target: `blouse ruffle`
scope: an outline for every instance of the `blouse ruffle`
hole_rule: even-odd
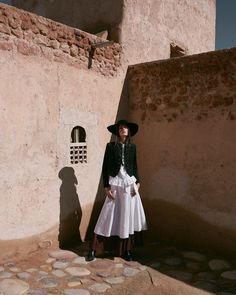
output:
[[[133,176],[129,176],[125,170],[123,166],[121,166],[120,172],[114,177],[110,176],[109,179],[109,184],[114,187],[114,186],[121,187],[127,192],[130,190],[130,187],[136,191],[136,178]]]

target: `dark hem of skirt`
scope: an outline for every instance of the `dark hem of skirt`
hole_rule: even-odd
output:
[[[142,246],[143,244],[143,237],[142,232],[136,232],[133,234],[128,236],[130,238],[122,239],[118,236],[105,237],[97,234],[94,234],[93,240],[91,245],[91,249],[97,252],[96,253],[96,254],[100,254],[105,252],[106,251],[110,252],[113,256],[119,256],[119,257],[123,256],[126,252],[127,251],[131,251],[137,246]]]

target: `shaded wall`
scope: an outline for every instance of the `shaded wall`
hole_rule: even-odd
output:
[[[102,199],[99,187],[102,159],[106,142],[110,140],[109,134],[104,131],[109,124],[127,111],[127,84],[124,85],[127,63],[138,62],[167,57],[169,53],[169,43],[171,39],[165,30],[155,39],[154,34],[161,25],[155,21],[156,17],[155,11],[164,7],[164,2],[149,1],[147,6],[140,1],[132,2],[127,0],[124,4],[126,14],[122,13],[124,28],[118,27],[123,45],[123,55],[121,55],[121,45],[115,44],[94,49],[93,44],[105,41],[100,38],[36,15],[4,5],[0,5],[0,55],[1,71],[0,76],[1,95],[1,135],[2,141],[0,154],[2,166],[1,176],[2,200],[6,206],[0,209],[0,224],[1,228],[0,243],[8,251],[10,247],[27,250],[23,245],[23,239],[31,246],[48,237],[57,237],[59,222],[61,232],[65,233],[65,224],[58,217],[63,217],[74,208],[72,221],[69,217],[67,224],[79,225],[78,238],[84,238],[95,198]],[[81,126],[86,130],[88,162],[73,166],[75,177],[71,176],[68,182],[60,178],[60,172],[72,166],[70,160],[70,148],[71,132],[74,126]],[[211,37],[215,34],[212,27],[214,16],[214,1],[208,1],[206,14],[213,12],[211,21],[206,23],[206,27],[211,30]],[[115,9],[118,15],[114,17],[116,23],[121,20],[120,6]],[[71,202],[65,209],[65,196],[68,192]],[[155,48],[161,48],[160,51],[147,50],[153,42]],[[166,47],[159,47],[166,36]],[[143,21],[142,11],[150,17]],[[175,20],[176,24],[184,15],[179,15]],[[203,14],[195,14],[202,20]],[[201,30],[203,38],[206,30]],[[132,13],[134,7],[136,18]],[[37,0],[32,2],[37,6]],[[139,21],[142,26],[136,26]],[[189,10],[194,11],[195,6]],[[200,6],[200,11],[205,10]],[[176,36],[180,34],[176,30]],[[185,36],[185,30],[181,36]]]
[[[51,61],[63,62],[78,68],[92,68],[106,76],[107,75],[114,76],[120,65],[121,46],[117,44],[108,44],[108,46],[103,46],[104,40],[95,36],[74,28],[66,26],[51,20],[6,5],[0,4],[0,48],[9,51],[18,52],[24,55],[41,56]],[[94,47],[98,44],[101,44],[97,47]]]
[[[0,135],[1,143],[0,154],[1,168],[0,177],[1,181],[0,236],[0,247],[5,258],[10,253],[25,252],[37,249],[43,240],[52,239],[56,244],[58,236],[62,241],[66,239],[66,230],[70,226],[71,233],[75,234],[77,229],[78,240],[84,238],[98,186],[105,144],[110,139],[105,127],[115,120],[120,97],[126,72],[120,65],[121,47],[116,44],[100,49],[99,54],[90,55],[91,43],[100,42],[99,38],[34,15],[0,4],[0,90],[0,122],[1,128]],[[87,162],[71,165],[71,132],[76,125],[84,128],[86,133],[87,155]],[[56,48],[50,45],[51,40],[56,44]],[[77,49],[76,54],[72,54],[72,48]],[[92,62],[92,67],[88,68],[88,61]]]
[[[89,1],[85,0],[73,1],[75,0],[62,1],[54,0],[50,1],[46,0],[38,1],[29,1],[13,0],[12,5],[23,9],[68,25],[72,27],[78,28],[87,32],[94,34],[98,33],[107,29],[108,33],[108,38],[118,42],[119,40],[119,36],[113,33],[118,27],[122,20],[123,10],[123,0],[109,1],[111,0],[91,0]]]
[[[94,0],[90,1],[82,0],[71,0],[67,1],[59,0],[55,1],[37,0],[33,1],[29,0],[13,0],[13,5],[36,13],[80,29],[93,33],[97,33],[103,30],[108,30],[108,39],[121,43],[123,45],[125,62],[132,64],[166,58],[170,58],[170,44],[174,42],[182,48],[186,50],[187,54],[194,54],[215,49],[215,25],[216,7],[215,0],[149,0],[145,1],[141,0],[118,0],[114,1],[106,0]]]
[[[231,49],[157,62],[142,64],[130,67],[128,75],[129,81],[130,109],[130,115],[132,119],[140,124],[140,132],[135,138],[139,148],[139,162],[141,178],[141,189],[150,225],[150,235],[196,246],[217,249],[235,250],[236,240],[236,202],[235,198],[236,190],[235,178],[236,162],[236,135],[235,131],[236,123],[236,49]]]

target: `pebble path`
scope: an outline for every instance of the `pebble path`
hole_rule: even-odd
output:
[[[134,279],[138,273],[146,271],[150,268],[196,287],[213,293],[219,295],[236,295],[236,265],[235,261],[230,261],[221,257],[210,257],[202,253],[191,251],[181,251],[174,247],[167,246],[159,248],[158,244],[151,243],[148,249],[140,249],[137,253],[137,261],[128,262],[120,258],[97,258],[93,261],[87,262],[83,256],[80,256],[70,251],[62,250],[48,251],[48,257],[39,265],[31,265],[29,268],[29,263],[10,261],[0,265],[0,295],[90,295],[103,293],[117,285],[122,285],[126,279]]]

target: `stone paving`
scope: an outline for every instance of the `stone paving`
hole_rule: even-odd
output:
[[[136,261],[128,262],[120,258],[97,258],[93,261],[89,262],[85,260],[84,256],[80,256],[71,251],[60,250],[48,251],[47,255],[36,265],[30,264],[30,261],[26,259],[17,262],[11,261],[0,265],[0,295],[50,295],[54,294],[61,295],[90,295],[103,293],[118,285],[122,286],[125,280],[131,279],[135,280],[136,275],[141,272],[148,272],[150,268],[188,284],[207,291],[213,294],[222,295],[236,295],[236,262],[231,259],[227,259],[193,251],[183,251],[173,247],[160,245],[157,243],[151,243],[144,248],[139,248],[136,252]]]

